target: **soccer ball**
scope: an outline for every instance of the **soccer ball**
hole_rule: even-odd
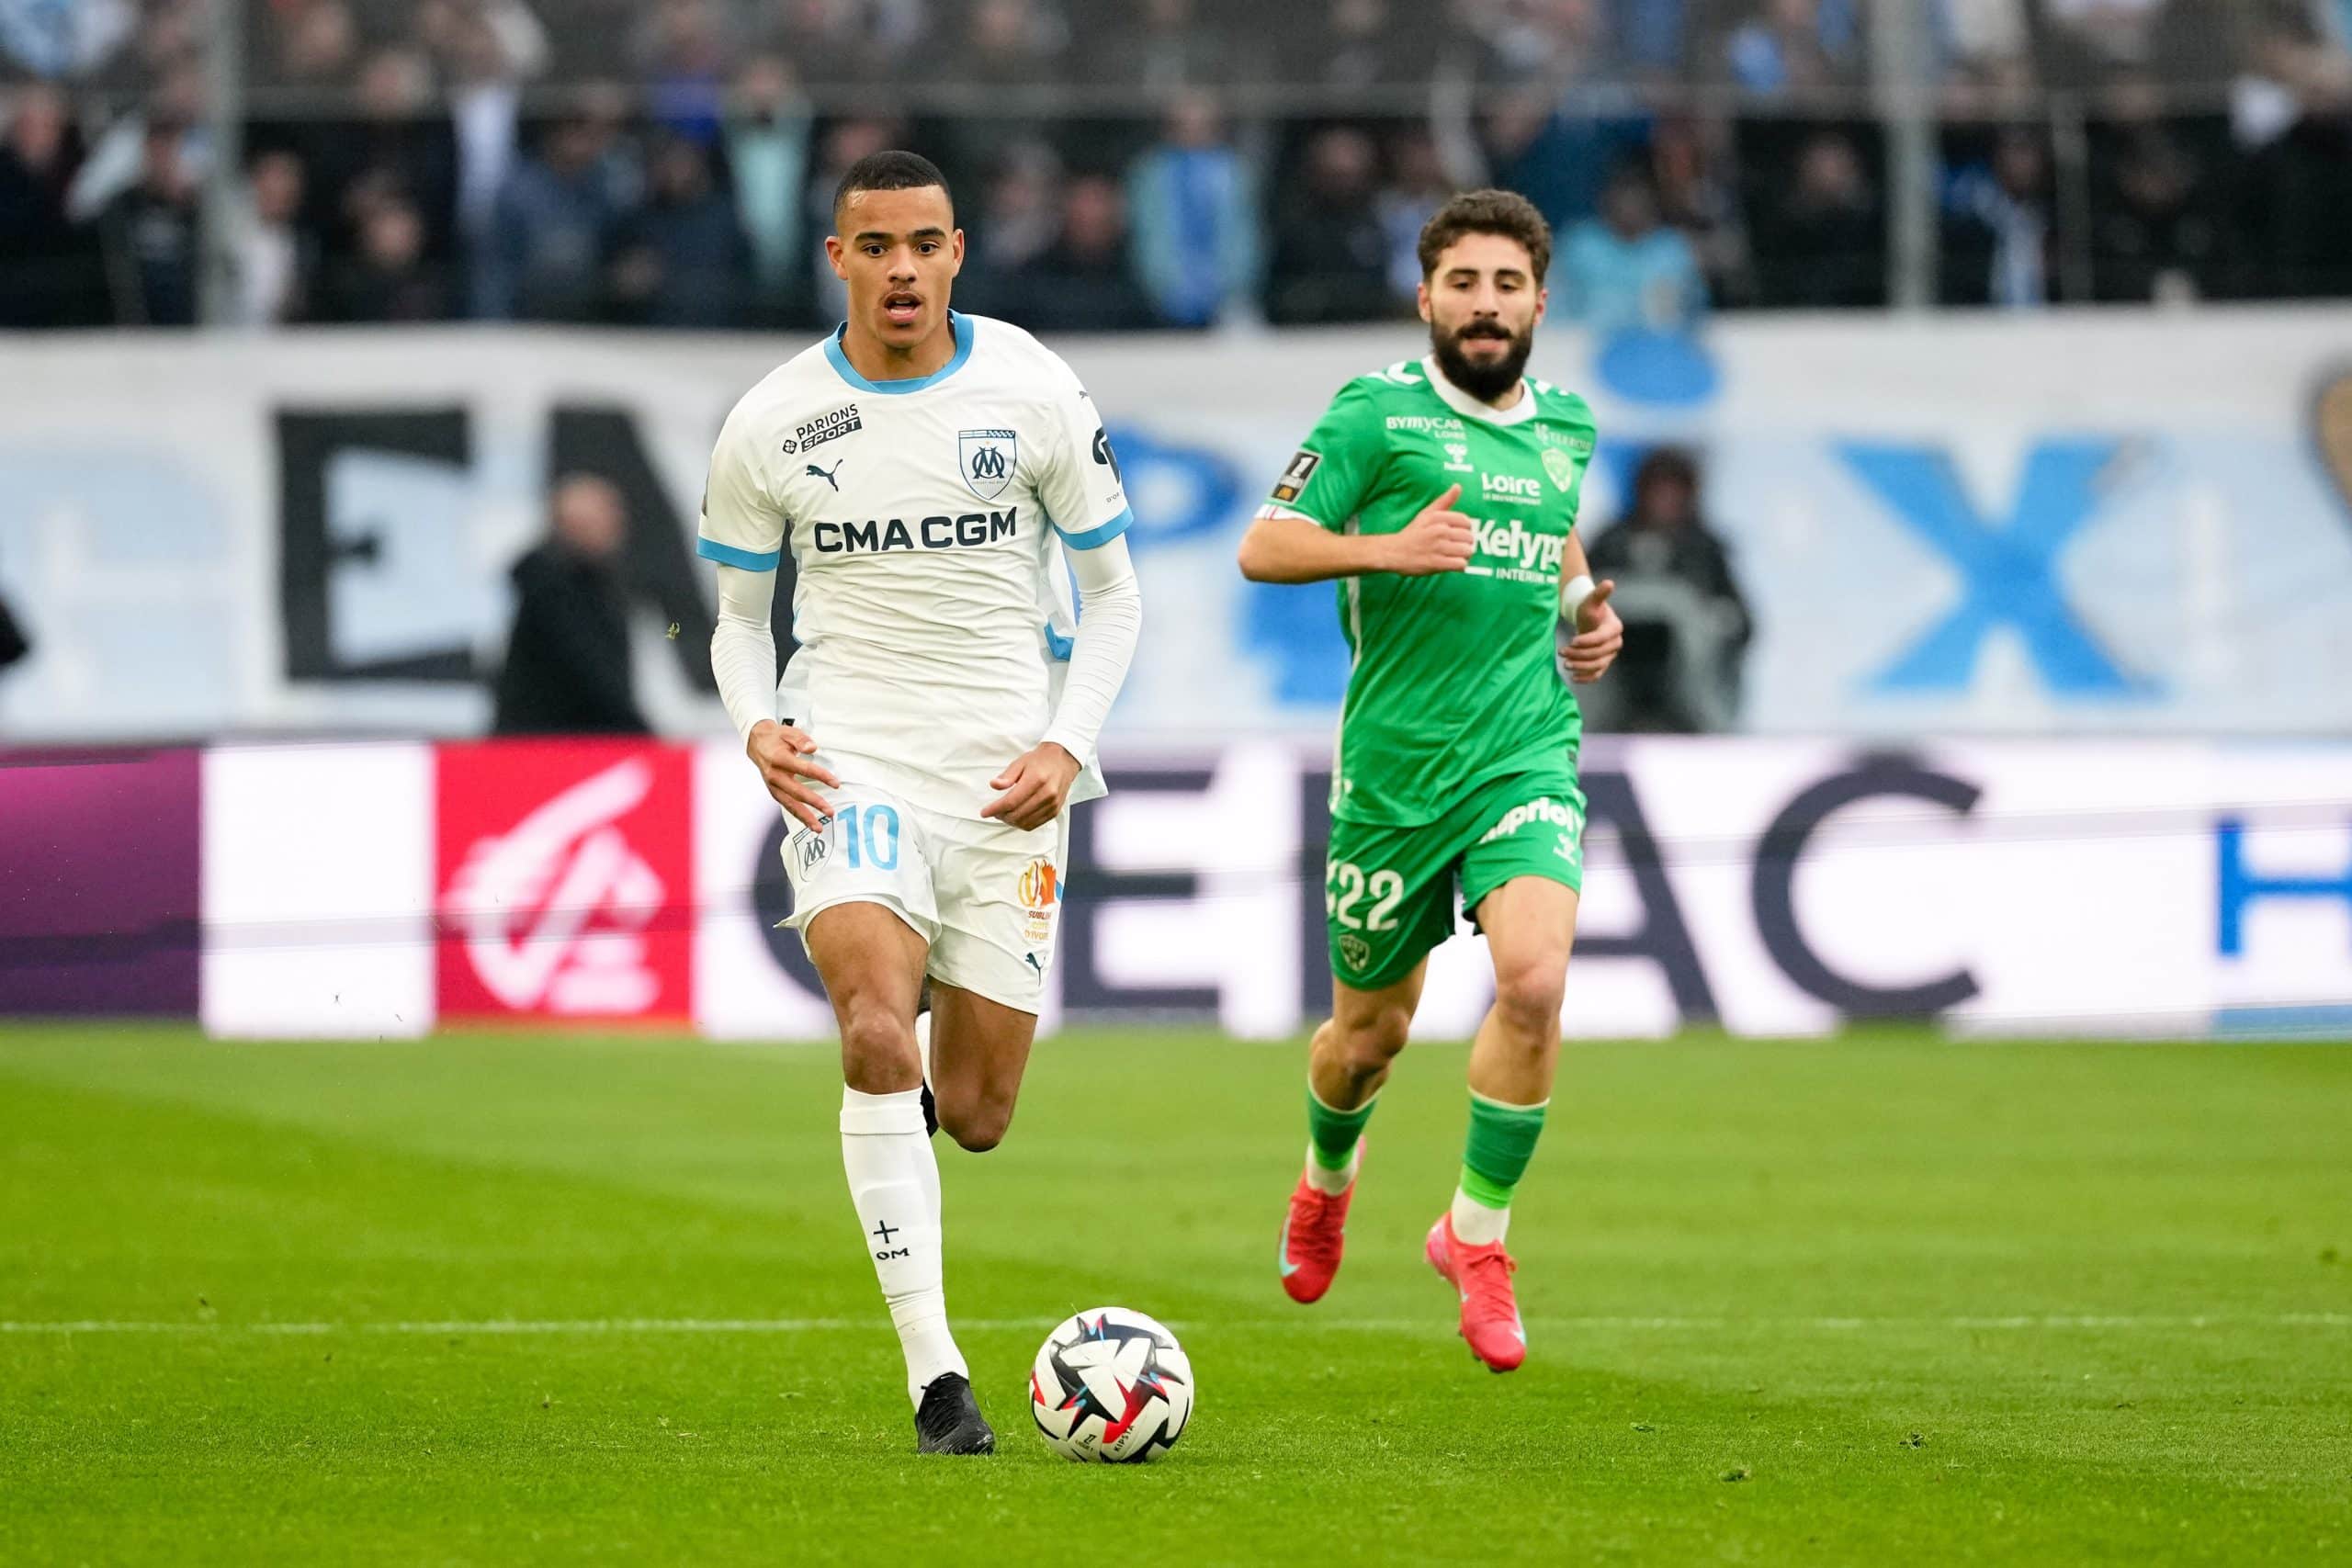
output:
[[[1036,1354],[1031,1377],[1032,1416],[1050,1448],[1074,1461],[1137,1462],[1152,1460],[1173,1445],[1186,1427],[1193,1405],[1194,1388],[1188,1358],[1170,1330],[1145,1314],[1123,1308],[1104,1307],[1080,1313],[1055,1328]]]

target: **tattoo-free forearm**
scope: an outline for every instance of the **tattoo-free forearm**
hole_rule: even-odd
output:
[[[1390,536],[1336,534],[1296,513],[1267,513],[1254,519],[1238,550],[1241,573],[1250,581],[1278,583],[1304,583],[1385,570]]]

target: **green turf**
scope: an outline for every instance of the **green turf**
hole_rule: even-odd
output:
[[[1473,1367],[1418,1243],[1452,1186],[1464,1116],[1459,1047],[1409,1053],[1374,1122],[1345,1273],[1320,1307],[1293,1307],[1275,1285],[1273,1239],[1303,1146],[1299,1053],[1186,1035],[1074,1033],[1041,1047],[1012,1138],[985,1158],[944,1149],[951,1306],[1005,1450],[989,1461],[915,1460],[896,1356],[840,1178],[829,1055],[666,1041],[454,1037],[419,1045],[209,1045],[178,1032],[0,1030],[0,1559],[14,1562],[2318,1562],[2352,1560],[2352,1053],[2324,1048],[1951,1047],[1895,1034],[1816,1046],[1677,1045],[1572,1049],[1513,1233],[1533,1357],[1509,1379]],[[1193,1430],[1155,1467],[1079,1470],[1048,1456],[1022,1407],[1025,1363],[1052,1319],[1104,1302],[1154,1313],[1184,1336],[1202,1391]],[[677,1320],[795,1320],[792,1329],[687,1332]],[[172,1326],[58,1332],[25,1326],[77,1321]],[[610,1326],[493,1333],[503,1320]]]

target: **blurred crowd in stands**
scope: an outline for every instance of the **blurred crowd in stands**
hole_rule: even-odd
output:
[[[1559,230],[1554,307],[1606,326],[1678,327],[1709,309],[1873,307],[1889,299],[1889,49],[1871,33],[1886,0],[243,0],[230,315],[245,323],[515,320],[701,328],[809,326],[838,313],[838,288],[818,253],[839,171],[882,145],[915,146],[948,169],[971,244],[958,300],[1048,331],[1351,321],[1410,312],[1419,225],[1451,189],[1492,182],[1527,192]],[[2352,0],[1917,0],[1938,145],[1939,294],[1956,305],[2352,296]],[[202,296],[204,188],[215,160],[213,0],[0,0],[0,326],[188,323]]]

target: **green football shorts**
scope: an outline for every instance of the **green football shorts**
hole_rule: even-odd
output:
[[[1514,876],[1542,876],[1580,892],[1585,799],[1572,769],[1516,773],[1475,786],[1438,818],[1414,827],[1393,827],[1339,820],[1332,825],[1327,861],[1327,920],[1330,960],[1336,978],[1355,989],[1378,989],[1399,981],[1454,931],[1453,895],[1458,881],[1463,911],[1471,916],[1487,895]]]

